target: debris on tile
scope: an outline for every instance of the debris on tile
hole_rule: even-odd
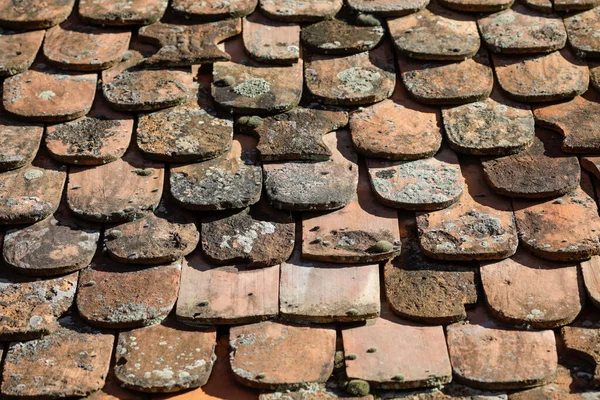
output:
[[[277,22],[264,17],[261,13],[257,12],[243,19],[243,37],[244,47],[247,53],[253,58],[258,61],[270,64],[289,64],[297,62],[300,56],[300,26],[296,24]]]
[[[471,12],[475,13],[482,12],[497,12],[509,8],[513,4],[514,0],[438,0],[440,4],[447,8],[463,12]]]
[[[202,21],[207,21],[220,20],[230,18],[241,18],[253,13],[258,3],[258,0],[230,0],[226,1],[220,0],[206,0],[199,2],[196,0],[172,0],[171,5],[172,9],[177,13],[181,14],[186,19]]]
[[[600,56],[600,35],[597,34],[600,30],[600,8],[593,9],[572,15],[565,16],[564,23],[568,36],[569,43],[573,49],[579,53],[584,55],[589,58],[595,58]]]
[[[43,124],[37,123],[28,123],[15,120],[2,113],[0,115],[0,171],[12,170],[23,167],[32,162],[38,151],[44,130]]]
[[[18,31],[11,31],[5,30],[0,35],[0,46],[3,50],[0,54],[0,76],[10,76],[24,72],[32,65],[44,38],[45,34],[45,30],[28,31],[24,32]]]
[[[104,26],[146,25],[151,24],[157,21],[162,17],[166,10],[168,5],[168,1],[160,0],[128,0],[126,6],[121,2],[116,2],[112,0],[80,0],[78,6],[78,11],[79,15],[86,23]]]
[[[301,34],[303,44],[311,51],[316,53],[331,54],[350,54],[373,50],[382,40],[385,31],[382,26],[363,26],[349,23],[341,19],[332,19],[319,22],[303,28]]]
[[[299,22],[316,21],[333,17],[341,8],[343,4],[343,0],[260,0],[260,10],[267,16],[275,20]]]
[[[348,6],[356,12],[380,15],[386,17],[395,17],[402,16],[414,13],[424,8],[429,4],[429,0],[347,0]]]
[[[586,291],[590,300],[595,306],[600,307],[600,257],[596,256],[592,256],[589,260],[583,261],[580,264],[582,272],[583,281],[585,285]]]
[[[50,2],[40,2],[37,0],[21,0],[17,1],[2,1],[0,4],[0,27],[5,28],[23,30],[38,29],[49,28],[65,20],[71,13],[75,4],[75,0],[54,0]]]

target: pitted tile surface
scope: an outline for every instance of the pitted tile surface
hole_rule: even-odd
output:
[[[16,31],[4,31],[0,36],[0,76],[9,76],[24,72],[31,66],[44,38],[45,34],[45,30],[39,30],[35,31],[24,32]]]
[[[33,123],[28,123],[17,121],[5,115],[0,115],[0,171],[12,170],[23,167],[32,162],[38,151],[44,130],[43,124]]]
[[[198,2],[198,0],[173,0],[171,6],[173,10],[183,15],[187,19],[204,21],[243,17],[252,13],[258,4],[258,0],[231,0],[227,1],[219,0],[209,0]]]
[[[330,54],[349,54],[372,50],[376,46],[380,43],[384,35],[385,30],[380,26],[363,26],[350,24],[346,21],[341,19],[333,19],[319,22],[302,29],[301,36],[303,44],[310,50],[317,53]]]
[[[565,17],[564,24],[568,35],[569,43],[575,50],[584,54],[588,57],[600,57],[600,8],[595,8],[590,10]]]

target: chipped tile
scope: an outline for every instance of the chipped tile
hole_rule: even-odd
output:
[[[0,76],[9,76],[24,72],[31,66],[39,49],[44,39],[45,31],[41,30],[24,32],[16,31],[3,31],[0,35],[0,46],[2,50],[0,53]]]
[[[39,29],[51,27],[65,20],[71,12],[75,4],[75,0],[54,0],[50,2],[40,2],[37,0],[21,0],[17,2],[4,0],[0,4],[0,25],[4,28],[29,30],[30,29]]]
[[[331,54],[349,54],[358,53],[371,50],[377,46],[383,38],[385,31],[382,26],[364,26],[351,24],[344,20],[340,19],[332,19],[319,22],[303,28],[301,34],[301,38],[304,45],[311,51],[316,53]]]
[[[341,8],[343,4],[343,0],[260,0],[260,8],[263,13],[270,18],[276,20],[300,22],[312,21],[316,21],[333,17]]]
[[[592,256],[589,260],[583,261],[580,263],[582,272],[583,279],[588,297],[591,301],[596,307],[600,307],[600,257],[596,256]]]
[[[196,0],[172,0],[171,6],[174,11],[181,14],[187,19],[205,21],[245,17],[253,12],[258,4],[258,0],[229,0],[225,2],[221,0],[207,0],[200,2]]]
[[[244,47],[246,51],[251,57],[260,62],[278,64],[285,64],[297,62],[300,55],[300,26],[296,24],[284,23],[274,21],[265,17],[257,11],[243,20],[243,37]]]
[[[79,16],[87,23],[91,24],[113,26],[136,25],[147,25],[156,22],[162,17],[166,10],[168,5],[168,1],[162,0],[128,0],[127,6],[123,6],[123,2],[116,2],[112,0],[80,0],[78,7]]]
[[[503,10],[510,7],[513,4],[514,0],[439,0],[440,4],[447,8],[463,12],[495,12]]]
[[[593,379],[593,383],[596,387],[600,381],[600,322],[596,314],[588,312],[582,315],[572,326],[568,326],[561,328],[560,336],[561,342],[569,356],[577,359],[580,363],[583,362],[590,365],[595,369]]]
[[[595,8],[590,10],[564,17],[564,23],[570,44],[574,50],[588,57],[600,57],[600,8]]]
[[[414,13],[424,8],[429,4],[429,0],[351,0],[347,0],[348,6],[355,11],[362,13],[372,13],[388,17],[395,17],[402,16]]]
[[[38,151],[44,130],[43,124],[35,123],[27,123],[14,120],[3,113],[0,116],[0,171],[12,170],[23,167],[32,162]]]

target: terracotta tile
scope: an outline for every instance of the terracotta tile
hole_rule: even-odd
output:
[[[258,202],[262,187],[262,176],[260,167],[255,165],[249,158],[248,154],[254,150],[255,142],[253,138],[243,135],[237,135],[233,140],[231,150],[227,153],[214,159],[198,163],[171,167],[170,174],[171,195],[182,207],[194,210],[219,210],[237,208],[243,208]]]
[[[174,306],[177,299],[181,272],[181,265],[179,261],[174,263],[155,267],[149,267],[142,269],[116,263],[108,258],[101,257],[94,260],[89,267],[81,271],[76,301],[80,316],[88,323],[95,326],[116,329],[133,328],[160,323],[170,312]]]
[[[349,378],[360,379],[368,381],[372,387],[387,389],[397,389],[438,386],[450,382],[452,378],[452,372],[442,326],[422,326],[404,321],[392,316],[378,318],[372,323],[364,326],[342,330],[344,351],[346,358],[346,373]]]
[[[570,44],[572,48],[588,57],[596,57],[600,56],[600,38],[597,36],[600,31],[600,8],[596,8],[591,10],[564,17],[564,23],[568,36]]]
[[[594,62],[589,61],[588,64],[589,64],[590,80],[591,86],[595,88],[596,90],[600,91],[600,63]]]
[[[348,125],[348,113],[343,110],[323,108],[316,104],[306,107],[297,107],[285,113],[260,119],[256,116],[251,118],[243,117],[238,120],[238,127],[244,132],[259,137],[259,142],[257,148],[262,161],[324,161],[330,159],[331,151],[323,141],[323,135]]]
[[[440,4],[447,8],[463,12],[495,12],[503,10],[509,7],[513,4],[514,0],[438,0]]]
[[[244,265],[230,265],[219,267],[209,264],[203,256],[198,251],[189,256],[183,266],[181,285],[176,311],[177,319],[187,324],[196,325],[216,324],[221,325],[252,323],[272,318],[278,315],[278,302],[280,269],[279,265],[257,269],[251,269]]]
[[[373,394],[359,397],[348,396],[329,390],[329,388],[317,388],[315,389],[306,389],[293,392],[283,392],[263,393],[259,396],[259,400],[374,400]]]
[[[595,306],[600,307],[600,257],[594,256],[588,260],[580,262],[581,267],[583,279],[588,297]]]
[[[456,60],[461,61],[474,56],[480,47],[480,41],[476,23],[474,18],[445,9],[433,2],[426,8],[416,13],[395,19],[389,19],[387,22],[389,30],[397,51],[413,58],[429,60]]]
[[[494,80],[487,53],[483,49],[472,58],[459,62],[450,62],[426,63],[401,56],[397,57],[402,79],[411,96],[420,102],[428,104],[463,104],[483,100],[489,96],[492,90]]]
[[[472,388],[453,382],[438,388],[430,388],[425,390],[411,391],[412,392],[402,391],[380,392],[382,400],[508,400],[507,396],[505,392],[495,391],[485,391]]]
[[[284,0],[260,0],[260,8],[263,13],[270,18],[276,20],[300,22],[311,21],[316,21],[333,17],[341,8],[343,4],[343,0],[298,0],[294,1]]]
[[[327,161],[308,163],[295,162],[263,164],[266,192],[272,206],[282,209],[299,211],[318,210],[329,210],[341,208],[350,202],[356,191],[358,176],[357,154],[353,151],[349,133],[345,131],[336,131],[323,136],[323,142],[332,152],[331,159]]]
[[[560,150],[561,137],[557,134],[543,129],[536,129],[536,135],[531,146],[517,154],[482,160],[486,181],[497,193],[507,196],[515,197],[540,198],[561,195],[569,192],[576,188],[580,179],[580,170],[577,157],[569,157]]]
[[[448,148],[443,148],[433,157],[419,160],[394,162],[372,159],[366,159],[373,191],[380,202],[391,207],[414,210],[435,210],[445,208],[458,201],[463,191],[464,184],[456,154]]]
[[[49,63],[61,69],[85,71],[94,71],[101,70],[111,67],[120,61],[128,47],[132,32],[124,31],[116,31],[84,25],[78,18],[73,17],[68,20],[48,30],[44,41],[43,52]]]
[[[23,167],[32,162],[38,151],[44,130],[43,124],[33,123],[27,123],[14,120],[4,114],[0,114],[0,171],[12,170]]]
[[[115,377],[111,370],[108,375],[104,386],[99,390],[83,398],[86,400],[148,400],[148,396],[149,395],[124,389],[120,386],[120,382]]]
[[[133,25],[147,25],[156,22],[162,17],[166,10],[168,5],[168,1],[158,0],[129,0],[126,7],[121,3],[110,0],[80,0],[78,9],[79,15],[85,22],[90,24],[114,26]]]
[[[228,111],[244,114],[259,114],[284,112],[298,105],[302,95],[303,83],[302,58],[297,63],[287,66],[275,66],[259,63],[253,60],[246,55],[242,38],[238,37],[227,42],[221,46],[233,59],[229,62],[216,62],[213,67],[213,82],[211,91],[216,103]]]
[[[369,265],[353,266],[311,262],[303,258],[298,249],[289,261],[285,262],[281,265],[280,306],[281,315],[284,319],[320,323],[360,321],[378,316],[380,312],[379,266],[375,264]]]
[[[0,340],[4,341],[27,340],[35,339],[55,332],[59,327],[57,320],[73,305],[77,284],[78,274],[74,273],[57,278],[42,280],[34,280],[20,276],[5,270],[1,272],[0,283],[0,311],[3,317],[0,322]]]
[[[306,386],[315,382],[323,383],[328,379],[333,370],[336,334],[335,329],[293,325],[275,322],[263,322],[255,324],[230,328],[231,365],[237,381],[247,386],[268,389],[292,389]]]
[[[392,98],[364,108],[360,108],[355,112],[351,113],[349,126],[356,151],[368,157],[383,158],[393,160],[410,160],[431,157],[439,150],[442,141],[441,124],[441,117],[438,109],[418,103],[411,99],[404,85],[398,81]]]
[[[592,9],[600,5],[600,1],[596,0],[553,0],[554,9],[557,11],[569,12],[573,11],[586,10]]]
[[[213,327],[202,330],[192,330],[171,322],[166,322],[162,324],[122,332],[119,334],[117,346],[115,351],[116,357],[115,375],[124,387],[143,392],[174,392],[204,386],[207,382],[211,373],[215,356],[214,351],[216,344],[216,331]]]
[[[61,122],[76,119],[86,114],[90,111],[95,94],[97,76],[93,74],[66,74],[42,67],[44,64],[37,64],[34,68],[6,79],[3,84],[3,104],[6,111],[10,114],[20,119],[45,122]]]
[[[501,53],[545,53],[561,49],[566,45],[567,33],[560,17],[556,15],[550,15],[534,11],[523,5],[517,3],[507,10],[481,18],[477,21],[483,41],[491,51]]]
[[[2,51],[0,54],[0,76],[8,76],[24,72],[31,66],[40,47],[44,38],[45,31],[41,30],[25,32],[13,31],[5,31],[0,36],[0,44]]]
[[[56,163],[48,157],[45,151],[41,150],[32,163],[19,169],[6,172],[0,174],[0,225],[5,224],[31,223],[42,220],[56,211],[59,205],[67,175],[65,166]]]
[[[600,322],[596,313],[586,313],[579,318],[572,326],[568,326],[561,328],[560,336],[561,342],[569,356],[576,358],[580,365],[584,363],[588,364],[595,369],[592,383],[596,388],[600,382]]]
[[[24,0],[16,3],[12,1],[5,0],[0,3],[0,24],[3,28],[18,29],[39,29],[51,27],[65,20],[71,12],[75,4],[75,0],[55,0],[49,3],[44,2],[42,3],[36,0]]]
[[[182,14],[186,19],[206,21],[213,20],[218,20],[230,18],[238,18],[243,17],[252,13],[258,4],[258,0],[235,0],[224,2],[221,0],[211,0],[199,2],[196,0],[173,0],[170,7],[176,12]]]
[[[600,179],[600,157],[588,156],[586,157],[581,157],[581,167],[594,175],[596,179]]]
[[[121,222],[133,220],[145,212],[155,210],[161,198],[164,178],[164,170],[163,165],[143,159],[137,151],[132,150],[116,161],[103,165],[88,167],[75,166],[70,169],[67,191],[67,203],[71,211],[78,217],[95,222]]]
[[[464,154],[477,155],[501,155],[517,153],[527,148],[532,144],[535,133],[535,122],[529,105],[515,102],[507,98],[500,90],[496,89],[492,93],[490,97],[482,101],[449,108],[443,108],[442,113],[446,135],[450,146],[456,151]]]
[[[365,105],[381,101],[391,96],[395,85],[394,61],[391,46],[384,42],[377,47],[370,51],[347,56],[332,56],[316,54],[311,55],[307,60],[305,71],[305,81],[308,90],[316,100],[324,104],[339,105]]]
[[[553,2],[550,0],[522,0],[524,5],[533,10],[538,11],[545,13],[552,13],[553,11]]]
[[[301,34],[303,44],[311,51],[316,53],[331,54],[352,54],[371,50],[378,45],[383,37],[385,30],[380,26],[362,26],[349,23],[341,19],[332,19],[319,22],[303,28]]]
[[[411,14],[420,10],[427,6],[430,2],[427,0],[411,0],[407,1],[405,0],[347,0],[347,3],[350,8],[358,12],[365,13],[372,13],[388,17],[401,16]]]
[[[493,61],[498,81],[503,90],[516,100],[527,102],[540,102],[553,101],[571,98],[582,94],[587,90],[589,81],[589,73],[586,64],[579,60],[567,49],[547,54],[515,56],[496,54],[492,54]]]
[[[384,265],[384,274],[385,292],[387,303],[393,312],[404,318],[431,324],[447,324],[466,319],[465,307],[477,304],[477,270],[472,263],[462,263],[442,262],[426,257],[418,242],[418,236],[415,217],[410,213],[400,213],[400,235],[402,239],[402,251],[400,256]]]
[[[546,385],[510,394],[508,398],[510,400],[538,400],[536,399],[545,400],[584,400],[598,398],[600,393],[572,393],[568,387],[566,388],[556,384],[552,383]]]
[[[556,344],[554,334],[551,330],[537,331],[523,331],[506,329],[494,322],[486,313],[483,307],[478,307],[475,311],[468,313],[469,322],[465,323],[461,322],[450,325],[446,328],[447,342],[455,380],[475,388],[495,390],[518,389],[539,386],[553,381],[557,366]]]
[[[302,228],[302,257],[309,259],[339,263],[353,263],[376,262],[392,258],[400,253],[400,236],[397,215],[397,211],[379,204],[371,191],[367,169],[363,164],[359,169],[359,181],[356,193],[351,202],[341,209],[327,213],[304,213]]]
[[[243,40],[245,49],[251,57],[258,61],[267,63],[284,64],[297,62],[300,55],[300,26],[297,24],[283,23],[274,21],[263,16],[260,12],[256,12],[243,19]]]
[[[98,165],[114,161],[122,157],[129,145],[135,120],[131,115],[117,112],[109,108],[103,97],[99,94],[95,99],[91,111],[85,116],[74,121],[46,126],[45,144],[50,155],[59,162],[80,165]]]

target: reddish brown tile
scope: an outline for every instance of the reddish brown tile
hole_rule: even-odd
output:
[[[243,17],[252,13],[258,4],[258,0],[233,0],[225,2],[221,0],[210,0],[199,2],[196,0],[173,0],[171,6],[174,11],[183,15],[186,19],[197,20],[204,20],[204,21]]]
[[[257,12],[243,19],[243,41],[246,52],[255,60],[267,63],[281,64],[285,64],[297,62],[300,55],[300,26],[296,24],[283,23],[274,21],[264,17],[261,13]]]
[[[508,396],[508,400],[585,400],[600,396],[600,393],[573,393],[569,387],[564,387],[555,383],[551,383],[546,385],[513,393]]]
[[[564,23],[568,36],[570,45],[577,51],[589,57],[600,57],[600,38],[598,32],[600,32],[600,8],[596,8],[591,10],[564,17]]]
[[[43,124],[19,122],[0,114],[0,171],[12,170],[23,167],[32,162],[38,151],[44,130]]]
[[[408,0],[410,1],[402,0],[347,0],[347,3],[350,8],[358,12],[365,13],[372,13],[388,17],[402,16],[414,13],[424,8],[429,4],[429,0]]]
[[[148,395],[143,393],[135,392],[122,388],[111,370],[108,375],[104,386],[99,390],[84,398],[86,400],[148,400]]]
[[[553,0],[554,9],[557,11],[569,12],[573,11],[586,10],[592,9],[600,4],[599,0]]]
[[[0,53],[0,76],[8,76],[24,72],[31,66],[44,38],[45,31],[40,30],[36,31],[23,32],[13,31],[4,31],[0,36],[0,46],[2,50]]]
[[[325,388],[303,389],[292,392],[283,392],[263,393],[259,396],[259,400],[374,400],[375,398],[371,395],[356,397],[349,395],[340,394],[339,391],[332,390],[326,386]]]
[[[533,10],[538,11],[545,13],[549,13],[548,14],[553,12],[553,4],[551,0],[522,0],[524,5]]]
[[[600,157],[593,157],[587,156],[589,157],[581,157],[581,167],[591,173],[597,178],[595,179],[600,179]]]
[[[513,4],[514,0],[439,0],[440,4],[447,8],[464,12],[495,12],[503,10],[509,7]]]
[[[301,34],[303,44],[311,51],[316,53],[331,54],[352,54],[371,50],[380,43],[385,31],[381,26],[363,26],[350,24],[346,21],[339,19],[332,19],[323,21],[317,23],[303,28]]]
[[[263,322],[255,324],[230,328],[231,364],[236,380],[245,385],[252,387],[268,389],[295,389],[314,383],[324,383],[329,377],[333,370],[336,333],[334,329],[292,325],[274,322]]]
[[[65,20],[71,12],[75,4],[75,0],[55,0],[51,2],[40,2],[36,0],[23,0],[18,2],[3,0],[0,4],[0,24],[3,28],[18,29],[39,29],[51,27]]]
[[[595,370],[594,372],[593,385],[597,387],[600,381],[600,322],[596,314],[587,313],[579,318],[573,326],[567,326],[562,328],[560,334],[561,341],[568,355],[577,359],[581,364],[581,361],[591,365]]]
[[[581,267],[583,279],[588,297],[595,306],[600,307],[600,257],[594,256],[588,260],[580,262]]]
[[[389,400],[396,400],[400,399],[405,400],[506,400],[507,396],[505,392],[495,391],[487,391],[475,389],[453,382],[438,388],[432,388],[425,390],[406,392],[393,391],[389,392],[382,392],[382,399]]]
[[[270,18],[277,20],[301,22],[308,21],[313,21],[325,19],[332,17],[340,10],[343,4],[343,0],[298,0],[294,1],[284,0],[260,0],[260,7],[261,11]]]
[[[80,0],[78,8],[79,15],[85,22],[90,24],[115,26],[132,25],[145,25],[153,23],[159,20],[165,12],[169,3],[162,0],[129,0],[125,8],[122,3],[109,0]]]
[[[240,265],[231,265],[220,267],[216,267],[208,263],[199,252],[195,252],[184,262],[183,267],[180,291],[176,309],[177,319],[189,325],[224,324],[241,324],[257,322],[275,317],[278,313],[278,301],[280,266],[276,266],[257,269],[253,269]]]

